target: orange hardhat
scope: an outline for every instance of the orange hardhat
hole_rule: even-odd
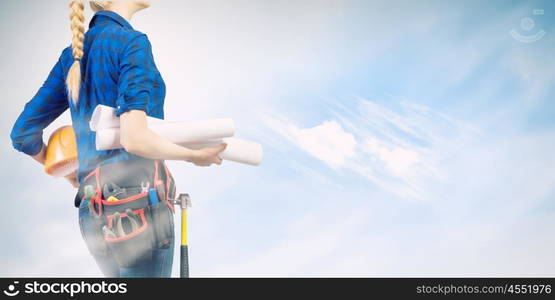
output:
[[[46,151],[46,156],[44,166],[45,172],[56,177],[60,177],[69,175],[75,172],[78,168],[76,137],[72,126],[62,126],[52,133],[49,139]]]

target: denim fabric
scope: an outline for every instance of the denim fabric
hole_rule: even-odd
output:
[[[89,213],[89,200],[82,200],[79,209],[79,223],[82,236],[87,243],[89,250],[103,274],[107,277],[171,277],[175,238],[174,234],[172,236],[171,241],[167,248],[162,248],[154,249],[152,254],[152,259],[149,261],[131,268],[123,268],[119,267],[109,250],[104,246],[102,233],[96,225],[94,216]],[[170,219],[172,230],[174,232],[174,220]]]

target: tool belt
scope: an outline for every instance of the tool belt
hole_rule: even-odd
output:
[[[153,249],[168,247],[173,236],[173,218],[174,208],[169,199],[175,198],[175,182],[164,161],[156,160],[136,160],[110,163],[98,167],[87,175],[81,184],[76,198],[80,201],[89,199],[89,212],[94,220],[94,237],[89,237],[85,240],[91,253],[111,253],[121,267],[132,267],[151,259]]]

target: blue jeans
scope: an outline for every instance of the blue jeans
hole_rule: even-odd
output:
[[[173,232],[168,246],[163,248],[157,248],[153,249],[152,258],[148,261],[133,267],[127,268],[120,267],[106,246],[103,240],[103,234],[97,227],[95,217],[89,213],[89,200],[84,200],[80,202],[79,211],[79,223],[82,236],[101,271],[107,277],[171,277],[171,273],[173,260],[174,244],[175,237]],[[171,221],[172,233],[173,231],[174,223],[172,217]]]

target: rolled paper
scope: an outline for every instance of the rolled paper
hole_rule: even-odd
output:
[[[226,118],[221,119],[215,119],[195,121],[179,122],[165,122],[149,125],[150,129],[157,134],[166,138],[172,142],[179,144],[184,143],[203,142],[203,141],[220,139],[233,136],[235,131],[233,120]],[[108,150],[122,148],[120,141],[120,128],[107,128],[97,130],[96,135],[96,150]]]
[[[116,109],[112,107],[104,105],[97,105],[94,110],[89,123],[90,128],[93,132],[101,129],[112,128],[120,128],[120,119],[116,115]],[[147,117],[147,123],[151,124],[163,122],[164,120],[148,116]]]
[[[210,146],[216,146],[222,143],[226,143],[227,145],[226,149],[220,153],[219,157],[223,159],[256,166],[262,162],[263,152],[262,146],[258,143],[234,137],[227,137],[228,138],[189,142],[178,142],[176,143],[188,148],[196,150]],[[97,136],[97,148],[98,146],[98,141],[102,140],[103,145],[106,149],[96,149],[100,150],[117,149],[122,148],[119,142],[119,128],[100,129],[96,134]],[[111,135],[109,138],[106,133]]]
[[[235,128],[233,120],[228,118],[181,122],[174,122],[166,121],[152,117],[148,117],[149,128],[157,134],[166,138],[172,142],[193,149],[200,149],[204,147],[217,145],[223,142],[227,144],[226,149],[218,155],[223,159],[256,166],[260,164],[262,160],[263,152],[262,146],[258,143],[238,138],[232,137],[235,133]],[[89,123],[91,130],[96,131],[96,150],[105,150],[118,149],[122,148],[120,141],[120,126],[119,119],[115,114],[115,109],[111,107],[103,105],[98,105],[93,113],[90,123]]]

